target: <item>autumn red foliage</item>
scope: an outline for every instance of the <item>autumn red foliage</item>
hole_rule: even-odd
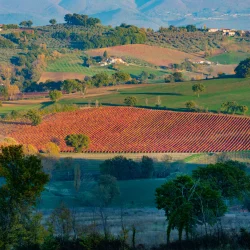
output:
[[[80,110],[75,112],[59,113],[46,117],[42,123],[36,127],[22,124],[16,125],[19,128],[14,130],[7,136],[15,138],[19,143],[27,144],[31,144],[41,150],[50,141],[57,141],[61,151],[73,152],[75,150],[66,145],[64,139],[68,134],[84,134],[90,137],[91,143],[88,152],[132,152],[136,153],[141,152],[179,152],[177,153],[191,152],[195,153],[202,152],[220,152],[231,151],[250,150],[250,118],[245,117],[216,114],[206,114],[194,113],[174,112],[125,107],[102,107],[98,108]]]

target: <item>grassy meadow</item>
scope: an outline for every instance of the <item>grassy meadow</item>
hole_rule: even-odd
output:
[[[244,60],[248,57],[250,57],[250,53],[240,52],[227,52],[229,53],[225,53],[210,57],[207,59],[209,60],[216,63],[223,64],[238,64],[243,60]]]
[[[160,96],[161,103],[161,107],[165,107],[168,109],[176,111],[185,111],[185,103],[191,100],[195,101],[200,106],[207,108],[211,111],[216,111],[220,108],[222,103],[226,101],[236,101],[240,104],[250,106],[250,101],[249,97],[250,89],[250,79],[226,78],[222,79],[217,79],[200,81],[200,83],[204,84],[206,88],[205,92],[201,94],[199,98],[192,93],[192,85],[198,82],[188,82],[178,83],[160,84],[150,85],[143,88],[136,88],[124,90],[112,94],[89,98],[71,99],[65,99],[60,101],[60,103],[73,103],[81,105],[87,104],[90,101],[94,103],[97,100],[104,105],[123,105],[124,98],[128,96],[135,96],[138,100],[138,106],[147,107],[151,108],[156,106],[156,101]],[[146,104],[147,100],[149,104]]]

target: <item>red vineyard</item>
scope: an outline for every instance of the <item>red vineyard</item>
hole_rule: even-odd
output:
[[[8,136],[16,139],[19,143],[26,144],[32,144],[41,150],[45,144],[51,141],[55,141],[59,144],[61,151],[68,152],[73,151],[73,148],[67,147],[63,139],[68,135],[79,133],[89,135],[91,142],[88,152],[118,152],[122,153],[131,152],[137,153],[156,152],[169,152],[185,153],[237,151],[246,150],[250,150],[250,119],[245,117],[224,115],[174,112],[122,107],[103,107],[101,108],[89,109],[65,113],[60,113],[46,117],[41,125],[34,127],[27,125],[17,125],[18,129],[13,130]]]

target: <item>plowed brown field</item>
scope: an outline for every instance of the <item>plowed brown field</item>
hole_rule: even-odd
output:
[[[8,136],[16,139],[19,143],[26,144],[32,144],[41,150],[47,142],[58,140],[62,151],[73,151],[73,149],[66,146],[64,140],[67,135],[75,133],[80,133],[88,135],[92,141],[88,152],[135,152],[133,153],[160,152],[194,153],[201,152],[220,152],[229,151],[250,150],[250,118],[237,116],[191,113],[174,112],[124,107],[104,107],[75,111],[77,112],[60,113],[46,117],[40,126],[34,127],[27,125],[16,125],[18,129],[11,130]]]
[[[149,63],[159,66],[167,66],[173,63],[179,63],[183,62],[187,58],[191,59],[195,61],[205,60],[200,57],[176,50],[165,48],[154,46],[140,44],[136,44],[132,45],[114,46],[115,47],[96,49],[87,51],[87,54],[91,56],[102,56],[105,50],[108,52],[110,56],[123,57],[127,56],[143,60]]]

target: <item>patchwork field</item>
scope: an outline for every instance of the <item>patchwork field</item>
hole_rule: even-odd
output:
[[[18,124],[18,130],[9,134],[9,136],[15,138],[20,144],[32,144],[41,150],[47,142],[58,140],[61,151],[73,152],[73,148],[67,147],[64,140],[67,135],[74,133],[83,133],[90,137],[91,143],[88,152],[100,152],[104,153],[121,152],[119,153],[128,152],[140,153],[153,152],[188,153],[211,152],[222,152],[229,151],[250,150],[250,118],[234,116],[192,113],[174,112],[134,108],[120,107],[115,108],[109,107],[87,109],[74,112],[62,113],[51,115],[44,119],[43,123],[35,127],[23,124]]]
[[[199,57],[183,52],[166,48],[165,48],[154,46],[139,44],[135,44],[137,45],[132,45],[116,46],[108,48],[104,48],[92,50],[87,51],[86,53],[91,56],[99,56],[103,55],[104,51],[107,51],[111,56],[122,57],[132,57],[140,59],[157,66],[167,66],[172,63],[180,63],[184,61],[185,59],[189,58],[195,61],[198,61],[203,60]]]

